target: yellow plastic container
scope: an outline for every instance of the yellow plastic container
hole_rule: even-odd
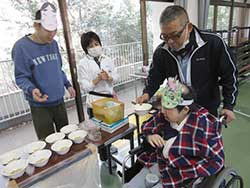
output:
[[[112,98],[103,98],[92,102],[93,112],[95,118],[101,120],[106,123],[109,124],[111,124],[124,118],[124,103]]]

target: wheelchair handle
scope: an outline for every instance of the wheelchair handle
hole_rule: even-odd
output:
[[[129,151],[130,156],[131,155],[135,155],[143,151],[145,149],[141,146],[143,145],[139,145],[139,146]]]
[[[224,124],[225,128],[228,128],[226,120],[227,119],[227,115],[222,115],[219,117],[219,121],[223,126]]]

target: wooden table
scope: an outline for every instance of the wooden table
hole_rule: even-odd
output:
[[[88,143],[85,140],[83,143],[79,144],[73,144],[70,150],[67,154],[63,155],[59,155],[52,151],[52,155],[49,161],[44,167],[36,168],[34,170],[33,174],[30,176],[25,173],[24,175],[16,179],[16,181],[19,187],[27,187],[32,185],[39,181],[44,179],[54,173],[55,173],[60,170],[63,169],[76,162],[83,159],[88,156],[92,154],[91,150],[90,149],[86,147]],[[116,131],[112,133],[104,132],[106,131],[101,131],[102,133],[102,139],[98,142],[93,143],[98,147],[106,147],[107,149],[108,158],[109,164],[109,171],[111,175],[112,173],[112,168],[111,164],[112,156],[110,153],[110,147],[112,143],[120,139],[129,139],[130,141],[130,149],[134,149],[134,144],[133,133],[136,128],[134,125],[131,125],[127,124]],[[50,145],[47,144],[47,147],[50,148]],[[132,162],[133,164],[134,162],[134,158]]]
[[[27,175],[26,173],[22,176],[16,179],[16,181],[19,187],[27,187],[39,181],[64,168],[92,154],[91,150],[86,147],[88,143],[84,141],[83,143],[79,144],[73,144],[70,150],[67,154],[63,155],[59,155],[52,151],[52,155],[47,164],[43,167],[36,168],[31,176]],[[48,148],[50,148],[50,145],[48,145]]]

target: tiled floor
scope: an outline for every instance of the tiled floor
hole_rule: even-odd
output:
[[[235,168],[244,179],[245,186],[246,188],[250,187],[250,180],[249,176],[250,172],[250,151],[249,147],[250,139],[250,117],[245,116],[237,113],[236,115],[237,119],[231,123],[227,129],[225,127],[223,130],[223,135],[225,150],[226,160],[226,164]],[[8,130],[0,132],[0,141],[1,145],[0,150],[0,154],[28,143],[32,141],[36,140],[35,132],[31,122]],[[250,102],[249,98],[250,90],[250,81],[240,87],[238,102],[236,109],[241,112],[248,114],[250,114]],[[121,187],[121,181],[117,174],[111,175],[108,174],[108,170],[104,164],[100,163],[101,178],[102,186],[104,188],[117,188]],[[126,104],[125,107],[126,108],[125,113],[130,114],[133,110],[132,106],[131,101],[135,99],[135,93],[133,84],[119,89],[118,93],[120,100]],[[121,141],[114,144],[119,147],[118,158],[122,159],[126,155],[129,144],[125,141]],[[68,112],[70,123],[77,123],[77,115],[76,111],[73,106]],[[138,95],[141,93],[142,87],[139,81],[138,90]],[[118,170],[122,169],[119,166]]]

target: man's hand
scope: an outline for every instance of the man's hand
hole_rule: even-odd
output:
[[[164,139],[159,135],[157,134],[152,134],[154,135],[149,135],[147,136],[147,140],[151,146],[156,147],[163,147],[165,143]]]
[[[136,99],[136,103],[142,104],[144,102],[148,102],[149,98],[150,98],[148,93],[144,93],[144,94]]]
[[[227,109],[223,109],[221,113],[221,115],[225,115],[226,117],[226,123],[232,122],[231,121],[236,119],[235,115],[233,111]]]
[[[39,89],[37,88],[36,88],[32,90],[32,94],[33,98],[36,102],[43,102],[47,101],[48,97],[48,95],[44,94],[46,95],[42,95]]]
[[[71,85],[69,88],[68,86],[68,91],[71,97],[75,97],[76,95],[76,93],[73,87]]]

